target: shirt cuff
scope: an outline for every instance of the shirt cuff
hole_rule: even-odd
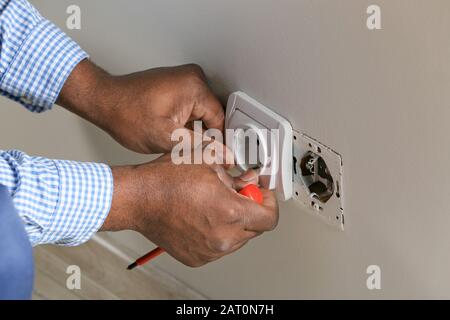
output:
[[[0,89],[2,94],[20,103],[32,112],[42,112],[52,108],[66,80],[77,64],[88,56],[76,43],[56,26],[48,20],[42,19],[33,29],[21,46],[0,82]]]
[[[110,210],[113,192],[113,179],[111,170],[107,165],[92,163],[84,163],[69,161],[52,160],[56,172],[58,184],[57,197],[57,201],[50,219],[42,222],[39,234],[34,233],[30,240],[33,245],[44,244],[49,243],[70,246],[75,246],[83,243],[90,239],[102,226]]]

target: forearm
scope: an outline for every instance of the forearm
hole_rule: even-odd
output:
[[[146,213],[147,222],[157,210],[157,205],[161,203],[161,197],[158,192],[158,187],[163,181],[157,179],[158,173],[151,164],[145,165],[145,170],[140,166],[121,166],[110,168],[104,164],[54,160],[38,157],[31,157],[20,151],[13,150],[5,151],[0,151],[0,184],[8,188],[18,212],[23,221],[30,240],[33,246],[40,244],[78,245],[88,240],[98,231],[142,230],[142,212]]]
[[[66,81],[60,93],[56,102],[57,104],[104,129],[108,121],[108,110],[114,109],[114,103],[118,98],[118,89],[112,76],[86,58],[76,66]]]
[[[158,214],[165,201],[164,193],[162,187],[164,183],[164,169],[158,166],[159,161],[157,160],[143,165],[127,166],[120,166],[112,167],[112,174],[114,182],[114,189],[111,207],[110,211],[103,224],[100,231],[113,231],[132,230],[140,232],[148,228],[147,223],[152,220],[153,227],[157,229],[158,221]]]

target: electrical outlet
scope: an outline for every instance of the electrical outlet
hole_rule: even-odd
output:
[[[260,183],[263,188],[274,190],[277,195],[279,200],[286,201],[292,197],[292,188],[293,184],[292,171],[292,143],[293,135],[292,127],[287,120],[242,92],[234,92],[228,99],[225,122],[226,130],[232,132],[232,137],[226,137],[226,144],[234,153],[237,166],[243,171],[252,168],[258,168],[260,175]],[[249,159],[253,155],[254,160]]]
[[[293,176],[294,180],[293,189],[293,199],[298,202],[307,207],[308,211],[321,218],[329,224],[344,231],[345,218],[343,200],[343,167],[342,158],[337,152],[304,134],[294,131],[293,136]]]
[[[228,98],[225,123],[226,129],[231,132],[231,136],[226,135],[226,144],[233,151],[236,163],[241,172],[254,168],[260,171],[260,183],[262,187],[276,191],[279,200],[286,201],[291,198],[307,207],[309,211],[340,230],[344,230],[345,218],[344,213],[342,175],[343,169],[341,156],[330,148],[300,132],[294,131],[287,120],[242,92],[235,92]],[[253,154],[253,161],[248,157]]]

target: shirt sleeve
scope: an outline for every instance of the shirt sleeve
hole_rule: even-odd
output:
[[[111,169],[105,164],[85,163],[70,161],[52,160],[39,157],[31,157],[22,152],[14,150],[0,152],[0,183],[8,188],[19,214],[24,222],[26,230],[33,246],[48,243],[71,246],[78,245],[90,239],[100,228],[109,212],[113,193],[113,179]]]
[[[24,222],[26,230],[33,245],[48,243],[67,245],[77,245],[86,241],[100,228],[110,209],[113,191],[113,182],[111,170],[108,166],[101,164],[54,160],[37,157],[31,157],[19,151],[0,151],[0,184],[6,186],[10,192],[19,214]],[[19,102],[32,112],[42,112],[50,109],[56,100],[67,78],[78,63],[87,57],[86,53],[72,40],[53,24],[41,16],[34,7],[25,0],[0,0],[0,94]]]
[[[88,57],[86,53],[69,37],[51,22],[43,18],[33,6],[25,0],[0,0],[0,93],[5,96],[20,103],[32,112],[41,112],[51,109],[59,94],[64,83],[76,65],[82,60]]]

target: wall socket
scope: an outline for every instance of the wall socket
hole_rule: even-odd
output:
[[[247,155],[252,148],[250,146],[256,147],[255,152],[258,156],[253,158],[256,160],[253,164],[258,164],[260,175],[260,183],[263,188],[269,189],[275,191],[279,200],[286,201],[292,197],[293,190],[292,165],[292,155],[293,133],[292,127],[288,120],[279,115],[249,96],[243,92],[233,92],[228,99],[225,122],[226,129],[233,129],[234,133],[230,140],[227,136],[226,142],[227,146],[234,152],[236,164],[243,171],[250,168]]]
[[[343,200],[344,194],[342,179],[343,181],[343,165],[341,156],[333,150],[310,137],[294,130],[293,135],[293,199],[306,207],[309,212],[319,217],[329,224],[341,230],[344,230],[345,218]]]
[[[292,198],[307,207],[309,211],[320,217],[331,225],[343,230],[345,222],[343,200],[342,173],[342,160],[340,155],[331,149],[306,135],[294,130],[288,120],[277,114],[243,92],[235,92],[230,95],[227,105],[225,123],[226,129],[232,129],[233,135],[226,138],[226,144],[234,153],[237,166],[243,171],[256,166],[260,173],[260,183],[262,187],[275,191],[279,200],[286,201]],[[248,154],[255,154],[254,161],[249,161]]]

